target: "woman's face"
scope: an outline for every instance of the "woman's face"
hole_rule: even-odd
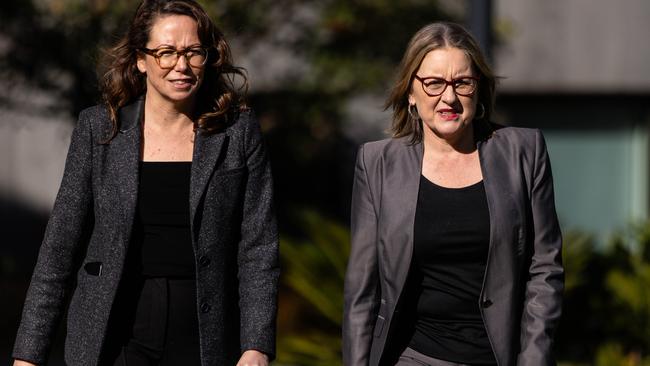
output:
[[[433,133],[438,137],[450,141],[457,140],[466,132],[471,131],[470,125],[475,114],[478,97],[478,88],[469,96],[458,95],[451,85],[447,85],[442,94],[435,96],[430,96],[424,91],[422,82],[414,77],[409,98],[409,104],[416,106],[419,115],[423,122],[424,137],[425,139]],[[422,79],[433,77],[450,81],[468,77],[475,77],[471,61],[464,51],[452,46],[433,50],[427,53],[415,75]]]
[[[204,73],[204,66],[196,67],[189,64],[187,58],[180,55],[175,65],[171,68],[161,68],[154,56],[140,53],[137,63],[137,67],[141,72],[146,73],[147,87],[147,99],[152,98],[159,102],[168,103],[178,106],[184,106],[191,105],[201,85]],[[179,51],[194,47],[202,47],[198,34],[198,29],[196,21],[190,17],[182,15],[168,15],[157,18],[154,23],[150,32],[146,48],[154,50],[164,50]]]

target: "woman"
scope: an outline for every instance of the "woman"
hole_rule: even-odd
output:
[[[192,0],[145,0],[138,8],[126,35],[108,53],[108,69],[102,80],[104,104],[83,111],[72,137],[62,184],[52,212],[28,293],[14,350],[15,365],[44,364],[72,281],[77,280],[69,307],[65,357],[67,365],[267,365],[275,353],[275,325],[278,270],[278,238],[272,206],[272,186],[270,168],[257,122],[231,82],[234,75],[244,76],[240,68],[233,67],[227,42],[202,8]]]
[[[538,130],[504,127],[490,123],[495,84],[495,79],[474,39],[461,26],[450,23],[434,23],[423,28],[411,39],[398,71],[398,77],[387,103],[393,110],[392,138],[363,145],[358,152],[352,200],[352,248],[345,281],[345,305],[343,335],[343,358],[346,366],[404,365],[553,365],[552,338],[561,312],[561,294],[563,287],[563,269],[561,263],[561,236],[555,210],[550,166],[543,137]]]

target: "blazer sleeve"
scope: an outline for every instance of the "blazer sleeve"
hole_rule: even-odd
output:
[[[344,311],[342,335],[343,349],[343,365],[348,366],[367,366],[368,364],[374,326],[378,308],[378,300],[380,295],[378,275],[376,234],[377,230],[377,213],[369,183],[365,161],[364,146],[358,152],[354,176],[351,209],[351,251],[345,277],[344,290]]]
[[[532,235],[533,241],[532,256],[528,273],[528,280],[525,290],[525,297],[521,323],[520,344],[520,351],[517,361],[517,365],[555,365],[552,350],[554,332],[561,315],[562,294],[564,286],[564,272],[561,259],[562,241],[560,229],[555,209],[553,185],[551,168],[545,142],[541,132],[537,129],[535,139],[535,152],[530,191],[530,201],[532,216]]]
[[[39,252],[37,262],[33,273],[23,309],[22,318],[16,337],[13,353],[14,358],[38,364],[46,364],[51,344],[65,306],[65,301],[75,270],[76,258],[84,244],[84,240],[92,220],[92,207],[93,203],[91,181],[92,159],[92,140],[90,122],[83,111],[73,132],[67,156],[63,177]]]
[[[263,141],[259,125],[252,113],[245,113],[243,118],[248,118],[246,131],[244,135],[244,150],[248,173],[244,195],[243,216],[241,227],[241,238],[238,251],[238,264],[240,319],[240,346],[242,351],[254,349],[267,354],[272,360],[275,356],[277,299],[277,288],[279,275],[278,250],[278,236],[276,220],[273,207],[273,187],[270,164]]]

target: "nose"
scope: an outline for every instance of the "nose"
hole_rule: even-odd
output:
[[[174,67],[174,70],[179,71],[183,71],[187,69],[188,67],[188,63],[187,56],[184,54],[180,55],[179,55],[176,63]]]
[[[456,101],[458,97],[452,85],[447,85],[441,96],[442,101],[450,105]]]

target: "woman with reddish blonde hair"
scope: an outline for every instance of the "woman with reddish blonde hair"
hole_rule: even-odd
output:
[[[423,27],[411,39],[397,73],[397,79],[386,105],[393,110],[392,138],[365,144],[358,150],[351,211],[352,247],[345,280],[343,331],[343,358],[345,366],[451,366],[464,365],[535,366],[555,364],[552,352],[553,334],[560,316],[564,274],[561,262],[562,239],[555,209],[551,168],[543,136],[539,130],[499,126],[491,121],[495,87],[495,78],[473,37],[458,24],[442,22]]]

